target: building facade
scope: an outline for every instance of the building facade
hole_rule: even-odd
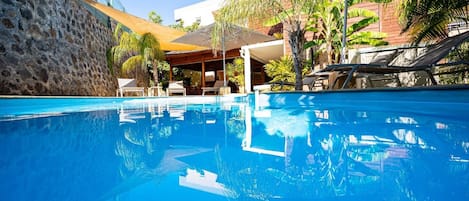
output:
[[[176,22],[183,21],[185,26],[189,26],[196,22],[199,22],[201,26],[209,25],[215,21],[214,18],[213,13],[222,7],[223,0],[206,0],[201,2],[187,6],[179,8],[174,10],[174,16]]]

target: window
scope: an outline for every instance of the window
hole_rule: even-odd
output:
[[[208,71],[206,72],[205,73],[205,81],[211,82],[215,81],[215,72],[213,71]]]

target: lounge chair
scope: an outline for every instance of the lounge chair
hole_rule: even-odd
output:
[[[342,86],[347,76],[347,72],[318,71],[305,76],[303,79],[303,90],[307,90],[311,91],[316,90],[324,90],[337,89]],[[383,67],[387,66],[398,56],[404,51],[400,49],[390,49],[388,50],[382,50],[376,53],[371,59],[368,64],[375,66],[383,66]]]
[[[123,97],[125,92],[134,92],[141,93],[141,96],[144,96],[144,87],[137,87],[136,80],[134,79],[132,79],[118,78],[118,84],[119,88],[116,91],[116,96],[118,97],[120,93],[120,97]]]
[[[183,83],[183,81],[174,81],[170,82],[167,89],[166,90],[166,94],[169,96],[174,93],[179,93],[185,96],[186,96],[186,88],[184,88]]]
[[[303,79],[303,90],[305,91],[326,90],[333,89],[337,89],[340,84],[344,82],[346,77],[347,77],[347,73],[345,72],[337,72],[322,70],[323,71],[314,72],[305,76]]]
[[[440,63],[450,52],[458,48],[464,42],[469,40],[469,31],[455,36],[449,37],[435,44],[428,46],[422,54],[413,59],[396,65],[396,61],[399,56],[403,56],[404,52],[399,50],[389,53],[385,53],[375,56],[371,62],[366,64],[333,64],[317,72],[308,75],[308,79],[302,80],[311,90],[314,85],[315,81],[321,78],[322,76],[327,77],[328,83],[326,89],[340,89],[358,87],[354,81],[358,78],[365,79],[367,84],[371,87],[382,87],[383,83],[391,87],[402,87],[399,74],[416,74],[423,79],[418,80],[413,77],[412,83],[418,86],[437,85],[438,83],[434,76],[432,68],[438,66],[447,66],[460,63],[460,62],[444,63]],[[335,74],[338,76],[331,76]],[[466,63],[466,61],[461,62]]]
[[[398,49],[392,49],[390,50],[386,50],[379,52],[375,55],[374,56],[369,63],[370,64],[385,66],[387,66],[391,64],[396,58],[397,57],[404,52],[404,50]]]
[[[204,96],[206,92],[214,92],[214,94],[218,94],[220,89],[224,84],[224,81],[220,80],[217,80],[212,87],[202,87],[202,96]]]

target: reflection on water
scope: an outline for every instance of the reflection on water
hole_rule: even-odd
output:
[[[0,128],[4,131],[0,135],[0,192],[3,200],[227,200],[404,200],[415,201],[438,200],[467,200],[469,196],[469,135],[467,109],[461,108],[461,114],[439,114],[421,104],[419,112],[398,111],[399,104],[388,106],[392,109],[360,107],[322,106],[275,108],[253,108],[241,103],[199,104],[142,103],[129,105],[123,104],[120,108],[112,110],[44,115],[28,118],[5,118],[0,120]]]

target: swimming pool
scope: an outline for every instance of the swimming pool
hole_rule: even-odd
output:
[[[399,90],[360,92],[355,91],[315,93],[276,93],[262,94],[255,100],[252,95],[233,97],[142,98],[0,98],[0,200],[222,200],[456,200],[469,200],[469,88],[449,90]]]

